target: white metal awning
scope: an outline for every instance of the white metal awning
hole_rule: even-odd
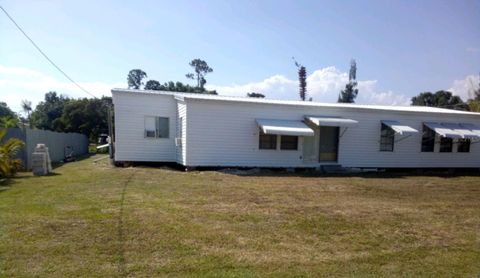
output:
[[[425,125],[431,129],[436,133],[442,137],[450,138],[454,139],[463,138],[462,134],[461,134],[458,132],[439,123],[426,122]]]
[[[350,127],[358,125],[358,121],[351,119],[342,118],[338,117],[325,117],[309,116],[304,117],[311,122],[318,126],[324,126],[345,127]]]
[[[469,130],[473,132],[473,133],[478,135],[479,137],[480,135],[480,126],[474,125],[476,124],[465,123],[461,123],[460,126]]]
[[[411,127],[400,123],[401,122],[390,120],[383,120],[382,123],[388,126],[397,133],[401,135],[410,135],[419,131]]]
[[[466,124],[446,123],[442,123],[442,125],[453,130],[458,133],[463,137],[461,138],[470,139],[480,139],[480,128],[478,129],[479,133],[475,132],[476,128],[472,123],[470,127],[471,128],[464,126]]]
[[[304,123],[302,121],[288,120],[263,119],[262,119],[255,119],[258,125],[264,134],[288,135],[295,136],[314,136],[314,131]]]

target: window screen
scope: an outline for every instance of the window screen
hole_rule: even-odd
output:
[[[470,139],[459,139],[457,147],[457,152],[470,152],[470,146],[471,142]]]
[[[298,136],[281,136],[281,144],[280,149],[283,150],[297,150],[298,148]]]
[[[145,117],[145,131],[144,136],[150,138],[155,138],[156,136],[156,124],[155,117]]]
[[[453,143],[453,139],[451,138],[441,137],[440,142],[440,152],[452,152]]]
[[[169,138],[169,118],[163,117],[157,117],[156,120],[157,138]]]
[[[169,138],[169,118],[163,117],[158,117],[148,116],[146,117],[145,118],[145,131],[144,133],[146,138]]]
[[[431,129],[424,125],[423,124],[422,142],[421,151],[424,152],[432,152],[434,151],[435,141],[435,132]]]
[[[276,149],[277,141],[277,135],[273,135],[260,133],[259,138],[259,149]]]
[[[394,139],[395,133],[393,129],[386,125],[382,123],[381,128],[380,147],[380,151],[388,151],[392,152],[394,149]]]

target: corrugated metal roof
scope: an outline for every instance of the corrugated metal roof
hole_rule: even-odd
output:
[[[252,103],[264,104],[287,105],[311,107],[324,107],[339,108],[356,109],[379,110],[406,112],[435,113],[473,115],[480,116],[480,113],[447,109],[434,107],[418,106],[397,106],[375,105],[350,104],[342,103],[325,103],[304,101],[284,100],[276,100],[264,98],[239,97],[189,93],[162,91],[141,90],[125,89],[116,89],[112,89],[112,93],[134,93],[166,95],[171,95],[186,99],[207,100]]]

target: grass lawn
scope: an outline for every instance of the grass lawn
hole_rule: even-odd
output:
[[[300,174],[277,174],[273,176],[240,176],[211,171],[187,173],[173,170],[145,167],[113,168],[104,160],[94,163],[95,157],[64,165],[55,169],[55,176],[35,177],[28,173],[21,173],[6,186],[0,187],[0,276],[112,277],[117,276],[142,277],[166,276],[173,277],[290,277],[347,276],[458,276],[476,277],[480,276],[480,176],[437,177],[372,174],[354,177],[317,177]]]

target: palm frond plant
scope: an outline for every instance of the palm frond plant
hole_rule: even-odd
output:
[[[24,145],[23,141],[17,138],[11,138],[6,141],[2,143],[7,131],[7,128],[1,128],[0,131],[0,178],[7,178],[12,176],[21,167],[22,163],[20,159],[15,158],[16,154],[22,149]]]

